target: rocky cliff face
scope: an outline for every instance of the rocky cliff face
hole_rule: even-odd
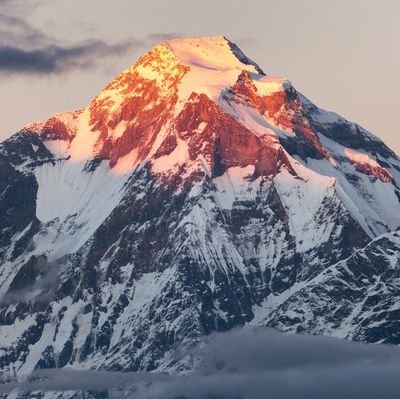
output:
[[[35,369],[66,366],[120,370],[170,370],[189,366],[176,361],[176,351],[213,331],[222,331],[248,323],[272,326],[285,330],[331,335],[371,342],[398,343],[396,272],[398,265],[398,250],[400,159],[376,137],[338,115],[320,110],[283,78],[268,77],[233,44],[223,37],[173,40],[159,44],[118,76],[83,110],[56,115],[48,120],[30,125],[0,145],[0,368],[12,369],[21,378]]]
[[[399,310],[397,293],[399,281],[399,233],[395,232],[380,236],[348,258],[328,268],[303,286],[300,284],[293,287],[288,298],[278,305],[263,323],[285,331],[302,332],[317,334],[327,334],[367,342],[393,344],[399,345],[400,341],[399,328]]]

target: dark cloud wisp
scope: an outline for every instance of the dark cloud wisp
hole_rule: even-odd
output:
[[[110,45],[102,41],[94,40],[72,46],[68,46],[52,45],[37,49],[32,50],[16,47],[6,45],[0,46],[0,72],[12,74],[24,73],[29,74],[48,74],[65,72],[72,69],[87,69],[95,66],[98,61],[107,57],[120,55],[124,53],[131,47],[131,43],[122,43]]]
[[[140,43],[134,40],[127,41],[114,44],[110,44],[100,40],[87,40],[71,43],[66,43],[49,36],[43,31],[33,26],[26,20],[17,16],[4,13],[0,14],[0,73],[4,75],[23,74],[40,74],[45,75],[65,72],[72,69],[85,69],[100,65],[102,61],[113,56],[117,56],[137,47]]]
[[[75,42],[65,42],[52,37],[42,30],[35,27],[27,20],[16,15],[0,11],[0,74],[3,76],[27,74],[46,75],[57,74],[77,69],[88,69],[98,67],[107,67],[107,63],[117,56],[121,56],[129,52],[133,53],[157,42],[178,35],[172,34],[153,33],[141,40],[133,38],[115,43],[109,43],[105,41],[96,39],[88,39]]]

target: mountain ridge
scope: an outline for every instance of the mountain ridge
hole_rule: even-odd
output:
[[[56,115],[46,121],[30,124],[0,145],[0,207],[8,211],[0,213],[0,333],[4,340],[1,344],[0,365],[14,368],[21,379],[37,368],[57,367],[98,368],[113,370],[181,370],[189,365],[179,364],[175,358],[176,348],[190,346],[212,331],[225,331],[244,324],[266,325],[289,331],[334,335],[372,342],[397,343],[396,318],[391,300],[385,298],[386,314],[374,304],[365,315],[391,327],[388,331],[362,329],[354,318],[344,334],[343,321],[354,310],[346,286],[352,286],[359,305],[384,291],[373,284],[382,276],[387,280],[389,266],[396,273],[396,231],[400,225],[400,160],[382,141],[355,124],[317,107],[283,78],[267,76],[233,44],[223,37],[173,40],[154,47],[129,68],[119,75],[84,109]],[[364,295],[357,278],[363,267],[370,276],[368,293]],[[370,250],[388,252],[364,262],[361,253]],[[337,298],[337,319],[331,322],[332,298]],[[356,263],[351,273],[345,268],[346,262]],[[396,292],[388,280],[387,285],[396,299]],[[386,264],[386,270],[376,266],[374,262]],[[335,278],[345,276],[345,284]]]

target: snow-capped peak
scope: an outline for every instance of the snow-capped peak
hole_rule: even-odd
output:
[[[91,106],[96,106],[100,102],[105,103],[109,112],[116,112],[131,97],[141,95],[141,90],[146,81],[152,81],[157,87],[157,97],[172,97],[176,88],[180,103],[186,101],[193,92],[205,94],[216,101],[223,90],[232,86],[241,72],[246,71],[252,74],[253,78],[260,79],[265,75],[258,65],[251,60],[239,49],[237,45],[222,36],[215,37],[177,38],[161,42],[139,58],[135,64],[116,77],[95,99]]]
[[[66,155],[77,161],[85,161],[95,158],[109,160],[112,169],[122,160],[125,167],[116,169],[118,174],[128,172],[147,157],[156,153],[166,131],[171,128],[187,102],[192,98],[192,94],[204,95],[217,104],[224,94],[234,86],[239,76],[244,72],[256,81],[262,93],[273,90],[284,90],[285,86],[281,81],[266,77],[259,67],[252,61],[233,43],[224,37],[174,39],[162,42],[154,47],[138,59],[136,63],[113,79],[94,99],[84,112],[80,113],[75,125],[73,133],[57,138],[69,142],[65,149]],[[66,117],[57,117],[62,123]]]
[[[387,236],[381,243],[341,265],[337,263],[356,253],[376,236],[400,227],[400,159],[376,138],[357,125],[323,111],[307,100],[284,78],[268,77],[233,44],[223,37],[168,40],[154,47],[118,76],[83,110],[56,115],[40,123],[33,124],[0,145],[0,210],[0,247],[0,368],[14,367],[19,377],[27,375],[34,368],[58,367],[117,368],[121,370],[165,370],[173,363],[172,350],[213,331],[268,319],[272,325],[316,333],[324,331],[351,337],[355,323],[365,324],[358,312],[376,315],[369,339],[398,343],[398,295],[387,295],[398,291],[398,237]],[[14,306],[14,300],[38,304]],[[328,291],[321,289],[320,281],[327,281]],[[350,319],[353,329],[343,334]]]
[[[106,86],[84,111],[73,115],[57,115],[37,129],[32,125],[29,130],[39,130],[47,139],[64,141],[62,149],[66,156],[77,162],[86,162],[94,159],[106,161],[117,174],[129,173],[140,163],[161,154],[166,155],[172,144],[184,141],[196,143],[196,148],[189,148],[190,160],[195,156],[213,159],[214,155],[204,151],[216,151],[209,143],[220,143],[224,129],[220,122],[228,123],[249,139],[256,135],[259,142],[253,149],[266,147],[281,152],[279,140],[289,138],[300,142],[301,157],[313,156],[327,159],[335,166],[335,156],[322,143],[314,119],[316,113],[286,79],[278,77],[269,77],[233,43],[223,36],[214,37],[178,38],[161,42],[139,58],[135,64],[120,74]],[[258,161],[258,153],[254,153],[246,162],[253,165]],[[199,119],[189,134],[187,120]],[[202,130],[202,135],[198,135],[200,124],[208,126]],[[237,164],[237,160],[225,160],[225,164]],[[232,149],[224,148],[223,153],[230,154]],[[244,152],[235,143],[236,151]],[[233,137],[231,130],[226,137]],[[194,101],[197,105],[187,106]],[[364,168],[365,174],[371,170]],[[227,143],[232,146],[231,138]],[[378,178],[385,175],[380,172]]]
[[[222,72],[228,70],[235,69],[240,70],[247,70],[251,72],[263,74],[260,68],[251,60],[233,43],[223,36],[217,36],[213,37],[178,38],[169,40],[161,43],[170,49],[182,63],[192,68],[200,68]]]

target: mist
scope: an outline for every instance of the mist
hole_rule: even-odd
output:
[[[255,399],[264,398],[285,399],[294,398],[298,399],[343,398],[349,399],[396,398],[400,388],[400,351],[398,347],[356,343],[327,337],[285,334],[269,329],[244,327],[225,333],[216,333],[206,338],[179,360],[182,364],[195,358],[198,365],[195,371],[188,374],[170,375],[156,372],[144,373],[101,371],[83,371],[71,369],[36,371],[24,381],[0,385],[0,392],[21,391],[69,391],[107,391],[111,398],[128,397],[134,399],[171,399],[176,398],[199,399],[208,398],[229,399]]]

